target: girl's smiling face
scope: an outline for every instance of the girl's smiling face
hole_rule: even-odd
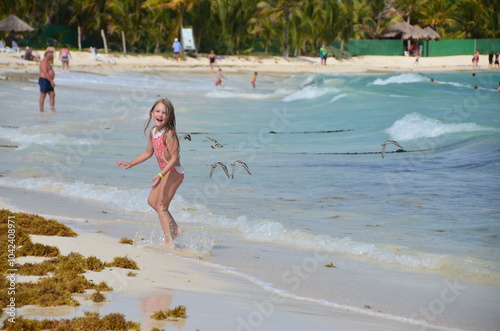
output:
[[[165,105],[163,103],[159,102],[159,104],[158,102],[152,111],[151,110],[151,115],[154,121],[155,126],[156,126],[158,130],[166,126],[167,122],[168,115],[167,112]]]

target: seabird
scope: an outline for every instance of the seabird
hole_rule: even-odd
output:
[[[186,135],[182,135],[178,137],[180,140],[187,140],[191,141],[191,137],[190,134],[184,134]]]
[[[386,147],[389,144],[393,144],[400,148],[404,150],[396,141],[390,140],[385,141],[382,145],[381,143],[382,149],[381,155],[383,159],[384,157],[384,155]]]
[[[222,148],[224,146],[216,141],[218,140],[216,140],[211,138],[207,136],[205,137],[207,138],[213,142],[215,144],[211,145],[212,149]]]
[[[221,162],[215,162],[211,167],[210,177],[212,177],[212,176],[214,172],[217,167],[221,167],[224,171],[228,178],[230,178],[228,170],[226,166]]]
[[[248,167],[247,164],[240,160],[234,161],[236,162],[231,163],[232,169],[232,177],[234,180],[235,167],[239,165],[240,165],[247,171],[250,176],[251,174],[251,172],[250,172]]]

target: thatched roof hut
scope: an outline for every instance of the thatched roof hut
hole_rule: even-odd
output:
[[[10,31],[19,32],[30,31],[34,31],[34,29],[28,24],[16,16],[12,15],[0,21],[0,31]]]
[[[383,39],[402,39],[403,34],[408,32],[411,28],[411,25],[404,21],[405,20],[401,20],[389,26],[380,36]]]
[[[424,28],[424,32],[425,30],[427,34],[427,39],[425,40],[441,40],[441,38],[440,36],[435,30],[428,26],[429,27]]]
[[[417,25],[412,25],[414,26],[410,26],[410,30],[402,34],[402,39],[407,40],[411,39],[414,40],[426,40],[426,39],[428,35],[426,31],[419,26]]]

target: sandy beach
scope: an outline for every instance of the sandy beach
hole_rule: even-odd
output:
[[[126,319],[141,323],[141,331],[156,328],[187,330],[278,330],[284,327],[288,330],[328,330],[332,324],[339,330],[458,330],[453,328],[438,327],[421,320],[384,313],[368,305],[362,307],[326,304],[317,300],[300,297],[286,291],[277,291],[267,284],[236,271],[206,261],[201,257],[197,259],[184,257],[178,252],[173,254],[163,247],[142,247],[138,245],[120,244],[117,239],[100,233],[79,232],[78,237],[70,238],[66,237],[31,235],[32,242],[58,247],[62,256],[76,251],[86,257],[94,256],[103,261],[110,261],[117,256],[126,256],[137,263],[139,267],[134,277],[126,276],[130,269],[107,268],[100,272],[86,271],[83,276],[95,283],[105,282],[113,288],[113,292],[105,292],[106,298],[105,303],[95,303],[90,300],[92,290],[74,296],[82,304],[78,307],[63,306],[49,307],[25,306],[17,309],[16,314],[25,318],[48,319],[72,318],[82,316],[84,311],[97,311],[102,316],[117,312],[125,314]],[[152,319],[151,315],[157,311],[171,309],[180,305],[187,306],[187,319],[160,321]],[[16,260],[21,264],[28,262],[37,263],[46,259],[38,257],[21,257]],[[33,281],[35,276],[18,276],[16,282]],[[17,210],[0,199],[0,209]],[[38,196],[36,200],[43,202],[43,197]],[[4,314],[2,321],[10,316]]]
[[[287,61],[280,57],[228,56],[220,56],[215,65],[228,72],[258,72],[298,74],[303,73],[371,73],[378,72],[382,73],[419,71],[426,72],[438,72],[472,70],[471,61],[471,56],[467,55],[457,56],[420,58],[417,64],[414,57],[394,56],[361,56],[346,60],[340,61],[333,58],[329,58],[326,66],[321,66],[319,58],[305,57],[291,58]],[[101,54],[104,58],[100,60],[95,59],[89,52],[81,52],[71,51],[72,59],[70,63],[70,70],[107,75],[126,71],[139,72],[154,70],[185,72],[210,72],[207,58],[201,54],[198,58],[186,57],[178,62],[171,58],[154,55],[145,56],[141,55]],[[38,66],[36,62],[26,61],[21,58],[22,52],[0,53],[0,79],[7,79],[18,73],[38,74]],[[482,56],[478,67],[473,70],[487,70],[487,56]],[[54,66],[59,69],[62,65],[56,54]],[[43,50],[39,50],[38,54],[43,54]]]

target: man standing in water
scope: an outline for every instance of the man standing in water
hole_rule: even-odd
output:
[[[51,51],[46,51],[43,60],[39,63],[40,75],[39,79],[40,91],[40,97],[39,102],[40,112],[44,112],[44,104],[47,93],[49,94],[51,111],[55,113],[55,90],[54,92],[55,83],[54,81],[55,75],[54,71],[50,63],[53,61],[54,53]]]

